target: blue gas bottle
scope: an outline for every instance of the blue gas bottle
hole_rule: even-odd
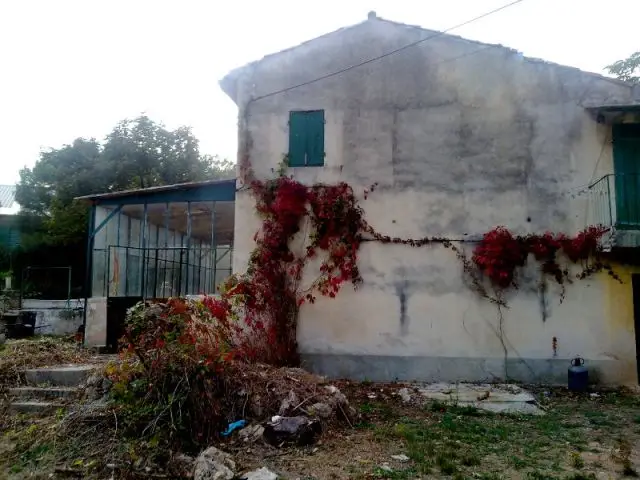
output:
[[[576,392],[583,392],[587,390],[588,386],[588,369],[584,365],[584,360],[580,357],[576,357],[571,360],[571,365],[568,370],[568,390]]]

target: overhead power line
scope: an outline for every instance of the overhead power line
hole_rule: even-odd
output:
[[[446,34],[454,30],[465,26],[499,12],[524,1],[525,0],[514,0],[514,1],[446,29],[427,36],[421,39],[385,53],[381,55],[365,60],[361,62],[304,82],[265,94],[254,98],[249,101],[252,102],[283,93],[333,77],[362,66],[372,63],[403,51],[428,41]],[[469,53],[471,54],[494,46],[486,46]],[[467,56],[470,54],[465,54],[455,58]]]

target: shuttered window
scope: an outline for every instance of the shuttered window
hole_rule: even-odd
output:
[[[289,148],[288,163],[290,167],[311,166],[324,166],[324,127],[325,123],[323,110],[316,110],[314,111],[294,111],[290,112],[289,123]]]

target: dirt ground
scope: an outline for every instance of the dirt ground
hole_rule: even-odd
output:
[[[640,397],[628,392],[603,392],[591,395],[574,396],[561,389],[537,391],[546,414],[542,416],[491,414],[467,407],[449,406],[433,402],[405,405],[397,395],[398,385],[369,385],[345,383],[338,385],[360,411],[361,419],[353,427],[327,431],[320,443],[306,449],[279,451],[251,446],[235,447],[240,467],[248,469],[266,465],[286,479],[356,479],[379,478],[402,479],[532,479],[613,479],[637,476],[636,471],[640,469]],[[398,459],[405,454],[408,460]]]
[[[216,446],[234,455],[239,473],[266,466],[286,479],[363,479],[378,478],[401,479],[567,479],[613,479],[634,477],[640,469],[640,396],[630,392],[612,391],[572,396],[562,389],[538,389],[534,392],[546,414],[539,416],[487,413],[476,409],[421,400],[405,404],[397,393],[404,385],[339,382],[337,386],[345,393],[360,415],[352,425],[331,425],[326,428],[319,442],[309,447],[278,449],[266,445],[261,442],[243,443],[236,435]],[[85,478],[107,479],[132,478],[177,478],[161,471],[135,474],[106,473],[76,475],[69,467],[95,465],[110,461],[99,454],[83,451],[83,441],[77,445],[77,461],[67,455],[63,469],[60,460],[60,445],[36,441],[63,415],[59,412],[50,418],[41,419],[25,416],[14,416],[4,421],[5,428],[0,439],[0,478],[14,479]],[[112,451],[121,446],[106,443],[99,451]]]

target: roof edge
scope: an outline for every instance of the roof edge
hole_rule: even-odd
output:
[[[113,198],[124,197],[132,195],[143,195],[152,194],[160,192],[180,190],[189,190],[205,186],[233,184],[235,187],[237,178],[232,179],[210,180],[194,182],[188,182],[177,184],[168,185],[126,190],[115,192],[109,192],[75,197],[74,200],[81,201],[94,201],[109,198]]]
[[[633,88],[633,84],[628,82],[604,75],[599,73],[588,71],[575,67],[524,55],[516,49],[499,44],[493,44],[470,39],[460,36],[441,31],[428,29],[421,26],[408,24],[387,19],[375,16],[361,22],[343,27],[305,41],[298,44],[264,56],[232,70],[218,82],[223,91],[238,105],[237,98],[238,93],[237,84],[243,75],[252,67],[270,58],[293,50],[331,35],[372,22],[382,22],[399,27],[416,29],[447,38],[460,40],[477,45],[501,49],[509,53],[520,55],[526,61],[533,63],[542,63],[550,66],[574,70],[586,75],[592,76],[602,80],[607,81],[623,86]]]

